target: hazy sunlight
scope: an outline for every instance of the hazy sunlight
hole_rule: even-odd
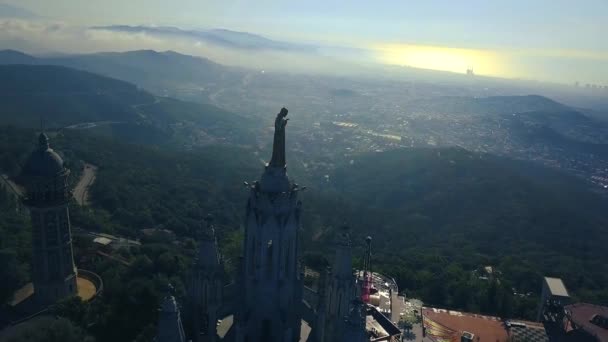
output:
[[[418,45],[392,44],[384,44],[373,48],[378,52],[377,59],[381,62],[386,64],[407,66],[419,68],[465,73],[468,68],[474,68],[475,72],[483,75],[502,76],[507,76],[506,66],[501,56],[496,52],[485,50],[468,49]]]

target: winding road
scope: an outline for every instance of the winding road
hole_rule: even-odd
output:
[[[83,172],[81,177],[74,189],[73,194],[75,199],[79,205],[84,206],[89,204],[89,195],[88,191],[90,187],[94,182],[96,178],[97,166],[91,164],[85,163]]]
[[[8,191],[18,198],[22,198],[25,192],[25,191],[22,187],[11,180],[10,180],[8,176],[4,174],[3,173],[0,177],[1,180],[4,184],[7,191]]]

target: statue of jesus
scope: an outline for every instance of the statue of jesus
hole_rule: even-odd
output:
[[[280,112],[277,116],[275,120],[275,127],[273,145],[273,150],[271,160],[268,166],[275,167],[286,167],[285,146],[285,128],[289,119],[285,118],[288,114],[288,110],[286,108],[282,108]]]

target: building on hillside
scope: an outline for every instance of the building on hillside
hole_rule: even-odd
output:
[[[551,341],[566,342],[608,342],[608,307],[585,303],[572,303],[568,290],[560,278],[545,277],[543,281],[543,285],[539,307],[538,319],[544,326],[546,331]]]
[[[564,312],[564,306],[570,304],[571,300],[568,292],[563,282],[560,278],[544,277],[543,284],[537,317],[537,321],[549,324],[556,324],[558,325],[562,323]]]

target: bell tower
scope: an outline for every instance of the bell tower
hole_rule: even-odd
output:
[[[32,225],[32,242],[33,248],[32,277],[36,299],[42,304],[51,304],[62,298],[77,294],[77,271],[73,259],[72,240],[68,204],[71,194],[69,190],[67,181],[70,171],[66,169],[60,156],[50,148],[47,135],[41,132],[38,147],[31,154],[22,171],[21,176],[25,183],[26,189],[26,196],[23,203],[29,208]]]

